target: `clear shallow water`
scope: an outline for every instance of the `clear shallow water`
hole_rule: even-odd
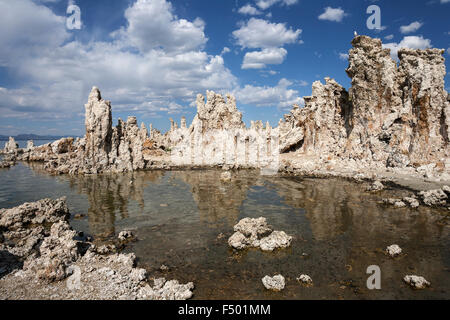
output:
[[[110,239],[125,229],[133,229],[140,240],[127,247],[126,251],[135,252],[140,267],[146,267],[153,276],[195,282],[194,298],[201,299],[418,299],[429,298],[448,299],[450,295],[450,234],[448,212],[425,208],[417,210],[387,208],[377,203],[381,198],[405,194],[402,190],[387,190],[380,194],[364,193],[364,186],[338,179],[307,179],[259,176],[256,172],[249,171],[235,172],[231,183],[220,183],[220,171],[211,170],[207,171],[142,172],[118,175],[84,176],[76,177],[47,175],[39,164],[21,164],[11,169],[0,169],[0,207],[13,207],[27,201],[66,196],[72,214],[87,214],[84,219],[71,221],[75,228],[102,240]],[[243,218],[265,216],[276,230],[283,230],[294,237],[291,248],[270,253],[252,250],[236,253],[227,246],[227,239],[232,233],[233,225]],[[285,276],[287,283],[285,290],[279,293],[272,293],[265,290],[261,282],[262,277],[280,273]],[[432,288],[422,291],[413,291],[401,281],[405,274],[424,275],[432,284]],[[369,291],[366,287],[366,270],[369,265],[379,265],[382,273],[382,290]],[[383,250],[392,243],[400,244],[406,254],[398,259],[392,259],[384,255]],[[302,273],[308,274],[314,279],[314,288],[304,288],[294,280]],[[167,272],[158,271],[162,263],[171,269]]]

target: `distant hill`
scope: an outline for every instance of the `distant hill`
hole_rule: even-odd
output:
[[[67,136],[48,136],[32,134],[21,134],[12,137],[17,141],[34,140],[58,140],[64,137],[69,137]],[[7,141],[9,140],[9,136],[0,135],[0,141]]]

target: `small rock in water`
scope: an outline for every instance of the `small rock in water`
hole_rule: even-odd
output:
[[[228,171],[226,171],[222,173],[221,176],[220,180],[224,182],[228,182],[232,180],[231,179],[232,177],[230,172]]]
[[[374,192],[383,190],[385,188],[383,184],[378,180],[376,180],[373,184],[366,188],[366,191],[370,192]]]
[[[387,254],[392,257],[395,257],[401,254],[402,252],[402,250],[398,245],[394,244],[395,245],[388,246],[386,249]]]
[[[430,286],[431,284],[425,278],[421,276],[412,275],[408,275],[403,278],[405,283],[409,284],[412,288],[417,289],[423,289]]]
[[[312,286],[313,284],[313,282],[310,276],[303,274],[295,280],[297,280],[297,281],[306,286]]]
[[[442,189],[436,189],[438,190],[423,191],[419,193],[419,195],[427,206],[440,206],[445,205],[449,198],[448,197],[446,192]],[[448,190],[448,187],[445,189]]]
[[[400,199],[391,198],[387,199],[383,199],[383,202],[386,204],[392,205],[397,208],[401,208],[406,207],[406,204]]]
[[[404,200],[402,201],[406,203],[412,208],[418,208],[420,204],[418,200],[416,198],[412,197],[405,197],[401,200]]]
[[[133,233],[132,232],[128,230],[123,230],[125,231],[121,231],[118,236],[118,239],[122,241],[125,241],[134,237]]]
[[[285,278],[281,275],[276,275],[272,277],[268,276],[265,276],[262,280],[262,282],[266,289],[274,291],[280,291],[284,289],[285,285]]]
[[[272,251],[278,248],[285,248],[290,246],[292,239],[292,237],[288,235],[283,231],[273,231],[272,227],[268,225],[266,219],[262,217],[256,219],[246,218],[242,219],[239,223],[234,226],[235,233],[229,238],[228,242],[229,246],[239,250],[249,247],[258,247],[264,251]]]
[[[169,267],[163,264],[163,265],[160,266],[159,270],[163,272],[168,272],[169,271]]]
[[[168,204],[160,204],[160,207],[168,207]]]

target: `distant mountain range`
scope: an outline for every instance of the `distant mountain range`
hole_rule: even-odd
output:
[[[58,140],[64,137],[69,137],[67,136],[48,136],[32,134],[21,134],[12,137],[17,141],[36,140]],[[9,136],[0,135],[0,141],[7,141],[9,140]]]

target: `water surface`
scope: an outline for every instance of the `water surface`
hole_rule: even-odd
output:
[[[66,196],[72,214],[86,214],[84,219],[72,219],[71,223],[75,228],[93,236],[98,241],[107,241],[114,238],[122,229],[133,229],[139,239],[124,250],[137,254],[139,266],[147,268],[152,276],[195,282],[194,299],[448,299],[450,290],[449,216],[445,211],[422,207],[417,210],[407,208],[396,209],[378,204],[382,197],[402,196],[409,193],[401,190],[387,190],[377,194],[365,193],[363,185],[339,179],[303,179],[292,177],[262,177],[255,171],[234,172],[231,183],[220,182],[220,171],[212,170],[199,171],[139,172],[118,175],[52,176],[44,172],[40,164],[21,164],[10,169],[0,169],[0,207],[12,207],[27,201]],[[283,230],[294,237],[292,247],[269,254],[253,249],[237,253],[228,247],[227,240],[232,233],[233,225],[243,218],[264,216],[276,230]],[[268,292],[262,285],[261,278],[280,273],[287,279],[286,289],[279,293]],[[405,274],[420,274],[432,283],[432,288],[415,292],[401,281]],[[367,269],[371,264],[381,267],[382,289],[373,291],[366,289]],[[405,255],[393,260],[384,254],[384,248],[394,243],[403,248]],[[315,287],[305,289],[294,280],[302,273],[312,276]],[[164,264],[170,268],[164,273],[158,269]]]

